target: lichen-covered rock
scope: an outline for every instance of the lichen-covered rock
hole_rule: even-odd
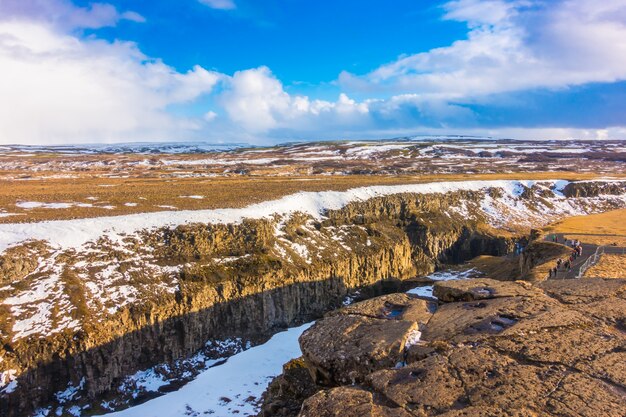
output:
[[[420,335],[419,328],[427,323],[435,307],[432,302],[416,298],[406,294],[390,294],[354,304],[332,312],[309,329],[299,339],[305,361],[311,372],[316,383],[328,385],[361,382],[365,376],[378,369],[391,366],[404,361],[407,341],[418,339]]]
[[[320,392],[304,402],[300,416],[303,417],[411,417],[412,414],[403,409],[392,404],[379,404],[380,398],[361,388],[353,387],[341,387],[333,389]]]
[[[514,409],[506,409],[506,410],[495,407],[487,407],[474,406],[470,407],[467,407],[460,410],[454,410],[439,415],[438,417],[549,417],[550,414],[526,408]]]
[[[429,417],[548,417],[622,417],[626,415],[626,333],[623,328],[625,315],[623,283],[594,279],[592,283],[571,280],[538,284],[515,282],[502,283],[492,280],[478,279],[440,283],[437,287],[446,300],[462,300],[444,302],[423,327],[421,340],[408,348],[402,366],[389,365],[365,375],[351,387],[341,387],[319,393],[305,401],[300,416],[329,415],[348,415],[353,410],[365,410],[362,415],[396,416],[401,410],[412,416]],[[342,343],[353,343],[349,340],[337,340],[336,348],[345,364],[354,361],[349,352],[355,351],[362,357],[368,354],[362,350],[345,349]],[[384,299],[374,299],[361,306],[356,306],[350,311],[375,313],[386,305]],[[381,342],[390,345],[392,333],[381,332],[367,337],[367,344],[358,347],[378,346]],[[334,379],[332,369],[326,379],[336,385],[345,385],[353,383]],[[325,336],[333,333],[332,322],[327,322],[322,331]],[[373,404],[383,404],[387,407],[376,408],[376,415],[371,412]],[[313,341],[317,327],[312,327],[308,337]],[[343,309],[328,318],[341,317]],[[334,357],[335,352],[326,352],[327,357]]]
[[[453,341],[458,343],[477,340],[500,334],[519,323],[521,319],[530,317],[540,312],[558,308],[559,304],[554,300],[544,296],[538,297],[504,297],[486,300],[452,303],[442,305],[433,316],[423,331],[421,339],[431,341],[444,340]]]
[[[463,301],[471,301],[505,297],[524,296],[528,297],[542,294],[542,291],[523,281],[517,281],[513,282],[505,281],[501,281],[485,278],[479,279],[436,282],[434,289],[434,295],[440,300],[444,302]]]
[[[387,367],[391,367],[403,359],[404,349],[407,340],[418,327],[417,323],[408,321],[379,319],[356,315],[333,315],[320,320],[300,337],[300,343],[305,360],[312,371],[315,382],[321,384],[348,384],[362,381],[364,377],[373,371]]]

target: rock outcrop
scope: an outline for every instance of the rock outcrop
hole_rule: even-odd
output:
[[[419,338],[419,326],[427,322],[432,314],[427,301],[412,298],[404,294],[394,294],[363,302],[340,310],[320,320],[300,337],[300,344],[315,383],[322,385],[362,382],[367,375],[376,370],[392,366],[404,361],[405,346],[413,340]]]
[[[315,394],[304,400],[298,413],[283,414],[302,417],[323,416],[420,416],[456,417],[467,416],[554,416],[623,417],[626,413],[626,280],[604,280],[600,279],[553,281],[535,284],[478,279],[437,283],[433,292],[443,300],[432,316],[403,317],[395,320],[421,327],[421,339],[406,346],[406,333],[391,326],[384,332],[376,322],[363,322],[358,331],[369,335],[368,344],[363,345],[343,332],[347,327],[336,326],[334,334],[330,318],[349,317],[355,312],[371,310],[370,306],[385,305],[389,297],[371,300],[328,316],[302,336],[303,355],[301,365],[308,368],[316,384]],[[390,364],[399,358],[396,348],[388,350],[389,360],[378,357],[373,367],[367,360],[369,347],[378,347],[381,343],[388,347],[405,344],[403,362],[394,366]],[[321,350],[311,350],[309,345],[313,340],[328,349],[324,355]],[[315,379],[321,368],[325,373],[323,379]],[[363,365],[355,370],[357,356]],[[410,300],[407,304],[416,306],[419,301]]]
[[[566,197],[597,197],[601,195],[616,195],[621,194],[623,190],[620,183],[614,182],[582,182],[570,183],[565,186],[563,193]]]

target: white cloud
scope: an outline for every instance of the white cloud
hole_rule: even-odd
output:
[[[234,0],[199,0],[200,2],[201,3],[215,9],[226,10],[231,10],[236,8],[236,4],[235,4]]]
[[[151,60],[142,54],[132,42],[109,42],[93,39],[82,40],[38,23],[14,20],[9,22],[0,22],[0,133],[0,143],[53,143],[148,140],[178,137],[197,126],[189,121],[171,116],[166,109],[172,104],[188,102],[210,92],[222,76],[197,66],[186,73],[180,73],[158,60]]]
[[[220,96],[220,102],[233,122],[248,131],[255,132],[266,132],[272,129],[286,129],[298,127],[304,131],[315,121],[311,119],[324,118],[324,123],[336,123],[339,119],[345,122],[353,121],[368,113],[367,103],[358,103],[343,94],[340,95],[337,102],[332,102],[320,100],[311,100],[305,96],[293,96],[284,91],[283,85],[271,72],[266,66],[237,72],[226,82],[226,91]]]
[[[55,26],[60,29],[95,29],[104,27],[113,26],[121,20],[128,20],[141,23],[146,20],[139,14],[133,11],[119,12],[112,4],[94,2],[85,7],[77,7],[69,0],[1,0],[0,5],[0,19],[5,20],[24,20],[40,22]]]
[[[470,29],[467,39],[456,41],[452,45],[401,58],[362,76],[355,75],[345,72],[340,75],[340,84],[349,90],[386,92],[393,94],[416,94],[424,97],[442,99],[472,98],[484,95],[542,88],[560,88],[594,82],[612,82],[626,79],[626,0],[607,0],[600,3],[594,0],[518,1],[494,0],[457,0],[445,4],[445,18],[467,22]]]
[[[68,0],[0,0],[0,143],[53,143],[189,139],[194,138],[244,141],[350,137],[377,137],[420,133],[435,134],[470,134],[511,137],[552,137],[616,138],[626,136],[624,128],[586,129],[549,128],[541,129],[502,128],[494,129],[477,127],[482,119],[467,104],[491,105],[494,94],[541,89],[556,89],[593,82],[609,82],[626,79],[626,0],[603,0],[602,4],[591,0],[459,0],[445,3],[443,18],[468,23],[468,37],[448,46],[401,58],[364,75],[341,73],[338,85],[343,88],[335,101],[288,93],[282,82],[264,65],[226,75],[196,66],[182,73],[158,60],[145,56],[134,43],[81,37],[81,29],[113,26],[123,19],[142,23],[145,19],[133,11],[120,11],[106,3],[93,3],[86,7],[76,7]],[[211,105],[193,107],[194,117],[182,117],[180,108],[210,94]],[[207,6],[224,9],[236,8],[232,0],[202,0]],[[376,99],[355,100],[353,96],[367,97],[370,91]]]

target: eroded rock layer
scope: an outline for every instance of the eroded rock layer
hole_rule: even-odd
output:
[[[434,291],[442,301],[432,316],[404,314],[385,315],[385,311],[401,308],[411,312],[425,300],[390,301],[392,296],[376,299],[341,310],[319,322],[301,336],[303,355],[299,369],[307,369],[314,387],[296,397],[271,389],[290,373],[289,369],[273,383],[266,396],[262,415],[311,417],[316,416],[420,416],[481,416],[561,416],[620,417],[626,414],[626,280],[589,279],[585,280],[550,281],[534,285],[526,282],[503,282],[486,279],[438,282]],[[388,320],[387,326],[371,321],[361,321],[357,332],[368,335],[366,344],[358,337],[352,337],[352,330],[333,318],[342,317],[346,320],[357,315],[372,317],[371,305],[378,305],[380,314],[376,320]],[[413,326],[421,328],[421,339],[407,343],[407,334]],[[327,350],[308,348],[314,340],[316,346],[326,346]],[[299,410],[294,403],[294,397],[302,403]],[[404,331],[398,331],[402,322]]]

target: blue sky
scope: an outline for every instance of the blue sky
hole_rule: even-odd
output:
[[[114,0],[102,2],[79,0],[0,0],[0,143],[57,143],[178,140],[230,141],[258,143],[343,138],[372,138],[419,134],[462,134],[544,139],[626,137],[626,0],[492,0],[414,1],[198,0]]]
[[[386,3],[378,0],[346,1],[269,0],[260,1],[239,0],[235,10],[214,9],[195,1],[154,0],[149,2],[119,1],[115,3],[119,10],[134,10],[146,18],[146,22],[140,25],[128,22],[112,27],[86,31],[110,40],[125,39],[136,41],[146,55],[160,58],[179,71],[187,71],[195,65],[229,74],[242,69],[266,66],[294,92],[308,92],[309,88],[331,83],[343,69],[363,74],[373,70],[382,63],[391,62],[401,55],[415,53],[447,45],[467,34],[466,26],[457,22],[441,22],[441,2],[431,1],[397,0],[390,8],[380,7]],[[86,7],[88,0],[75,3]]]

